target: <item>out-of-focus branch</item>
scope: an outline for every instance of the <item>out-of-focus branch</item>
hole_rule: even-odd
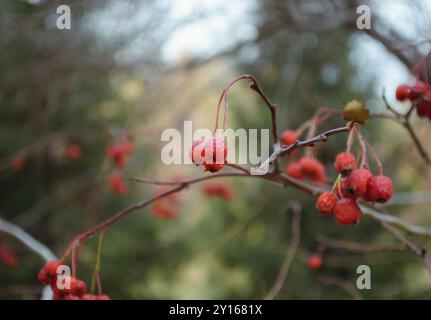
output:
[[[292,228],[291,226],[292,234],[292,239],[290,244],[284,261],[280,269],[276,279],[272,287],[264,299],[267,300],[273,300],[279,293],[283,287],[285,283],[288,272],[297,252],[300,242],[300,225],[301,205],[295,201],[291,206],[292,214]]]
[[[431,262],[429,258],[429,256],[426,250],[418,246],[406,238],[398,229],[394,228],[391,224],[386,222],[382,222],[382,226],[391,233],[402,243],[410,250],[422,260],[426,270],[431,278]]]
[[[346,282],[341,279],[335,277],[323,275],[318,278],[317,281],[322,283],[326,285],[332,285],[341,288],[351,295],[353,299],[360,300],[364,299],[358,289],[354,287],[351,283]]]
[[[54,253],[46,246],[37,240],[20,227],[13,224],[5,220],[0,218],[0,230],[6,233],[11,235],[20,241],[25,245],[31,250],[38,255],[45,261],[53,260],[57,259]],[[52,300],[52,292],[49,286],[45,286],[43,291],[42,298],[44,300]]]
[[[374,114],[371,118],[382,118],[389,119],[398,123],[406,129],[415,145],[417,149],[421,156],[428,165],[431,165],[431,160],[427,152],[422,144],[413,127],[411,123],[411,114],[414,109],[414,105],[404,114],[397,111],[389,104],[383,92],[382,98],[388,111],[394,115],[387,114],[389,113],[383,114]]]
[[[342,249],[359,253],[370,253],[382,251],[399,251],[404,249],[404,247],[398,245],[388,244],[368,244],[345,241],[324,238],[317,240],[326,247],[329,248]]]

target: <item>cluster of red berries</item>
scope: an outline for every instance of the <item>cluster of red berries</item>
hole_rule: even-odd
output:
[[[374,176],[367,168],[356,168],[356,160],[352,153],[345,152],[337,155],[334,165],[336,170],[342,177],[337,181],[335,188],[336,192],[325,192],[320,195],[316,202],[316,208],[321,212],[325,214],[333,214],[336,221],[341,225],[355,224],[359,222],[362,213],[356,199],[361,198],[368,202],[378,202],[382,203],[387,201],[391,198],[393,191],[393,185],[391,179],[383,175]]]
[[[108,158],[112,161],[117,168],[115,171],[113,171],[109,177],[108,182],[109,188],[116,194],[122,196],[128,194],[129,190],[124,177],[122,170],[126,164],[128,159],[132,154],[134,150],[134,145],[127,136],[121,141],[112,145],[107,148],[107,154]]]
[[[61,265],[60,261],[55,260],[51,260],[46,263],[39,272],[38,278],[41,283],[45,285],[50,285],[53,292],[53,300],[111,300],[107,295],[95,295],[86,293],[86,286],[85,282],[74,277],[70,276],[63,276],[60,278],[57,271]],[[57,284],[60,280],[63,285],[61,287]]]
[[[226,164],[227,152],[227,144],[225,138],[221,137],[212,137],[205,141],[194,141],[191,148],[189,152],[189,156],[192,162],[196,164],[196,166],[203,165],[206,171],[212,172],[212,173],[220,171]]]
[[[298,161],[294,161],[287,164],[285,170],[288,175],[292,177],[300,180],[307,179],[311,180],[319,184],[325,184],[327,181],[327,177],[325,168],[321,162],[316,159],[307,156],[303,156]]]
[[[20,263],[20,260],[16,254],[11,250],[7,247],[3,245],[4,246],[0,246],[0,262],[1,262],[7,266],[13,268],[18,267]]]
[[[118,170],[114,170],[109,177],[108,183],[111,190],[115,193],[122,196],[128,194],[129,190],[129,189],[125,181],[125,180],[124,176],[122,172]]]
[[[110,160],[112,160],[116,167],[120,169],[124,167],[127,162],[128,159],[133,152],[134,150],[134,146],[132,142],[131,142],[129,138],[124,138],[123,140],[119,142],[109,146],[107,149],[107,155]]]
[[[416,111],[419,117],[426,117],[431,121],[431,87],[418,79],[412,86],[405,84],[398,86],[396,90],[396,96],[397,100],[402,101],[408,100],[416,105]]]
[[[178,216],[179,212],[179,206],[181,202],[180,194],[176,193],[173,193],[169,195],[161,198],[157,200],[153,203],[152,209],[152,213],[155,218],[165,220],[174,219]],[[172,186],[168,186],[164,185],[165,186],[158,186],[154,192],[154,196],[158,196],[163,193],[167,192],[172,189]]]
[[[82,149],[79,144],[68,144],[64,149],[64,156],[72,160],[77,160],[81,158],[82,154]]]
[[[222,199],[227,201],[233,198],[234,194],[231,188],[226,184],[222,182],[214,182],[203,186],[202,190],[204,194],[208,197],[218,197]]]

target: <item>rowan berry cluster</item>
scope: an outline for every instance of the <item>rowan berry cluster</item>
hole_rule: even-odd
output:
[[[134,146],[130,138],[126,136],[127,137],[123,138],[118,142],[108,147],[106,152],[108,157],[112,162],[116,168],[110,175],[108,181],[108,185],[111,190],[116,194],[122,196],[128,194],[129,190],[124,177],[122,170],[125,166],[129,158],[132,154],[134,150]]]
[[[383,203],[387,201],[391,198],[393,191],[393,187],[392,180],[382,174],[382,169],[380,161],[379,166],[380,173],[377,175],[373,175],[368,167],[365,150],[362,150],[362,161],[358,168],[356,157],[349,151],[337,154],[334,164],[335,169],[339,175],[334,184],[333,191],[329,192],[324,192],[317,198],[316,207],[322,214],[333,214],[336,221],[341,225],[357,224],[361,217],[361,210],[357,202],[361,199],[367,202],[375,203],[376,202]],[[360,136],[362,143],[364,138]],[[365,148],[364,142],[361,147]]]
[[[202,190],[204,194],[208,197],[218,197],[222,199],[227,201],[233,198],[234,194],[232,190],[226,183],[220,182],[216,182],[212,183],[209,183],[203,186]]]
[[[108,296],[103,294],[99,295],[90,294],[86,293],[87,290],[85,282],[74,277],[65,275],[60,276],[58,273],[59,268],[62,265],[60,261],[56,260],[51,260],[44,265],[39,272],[38,277],[39,280],[42,284],[50,286],[53,292],[53,300],[111,300]]]
[[[179,212],[179,206],[181,203],[181,199],[179,193],[173,193],[169,195],[157,200],[153,203],[152,209],[152,213],[155,218],[165,220],[174,219],[178,216]],[[167,186],[163,185],[157,187],[154,192],[154,196],[156,197],[163,193],[168,192],[172,189],[172,186]]]
[[[430,85],[423,82],[418,79],[413,85],[403,84],[397,87],[395,95],[397,100],[402,101],[410,101],[416,109],[418,116],[422,118],[427,118],[431,121],[431,89]]]

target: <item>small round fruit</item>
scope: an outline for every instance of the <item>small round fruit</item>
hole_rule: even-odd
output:
[[[415,81],[417,82],[410,88],[408,99],[412,101],[416,100],[422,97],[422,96],[428,89],[427,85],[423,82],[419,80]]]
[[[337,154],[334,165],[336,171],[344,176],[348,176],[352,170],[356,168],[356,162],[355,158],[353,154],[349,152],[345,152]]]
[[[383,203],[389,200],[393,193],[393,185],[392,180],[388,177],[381,175],[377,176],[373,176],[368,183],[368,187],[366,197],[368,201],[373,202],[378,202]]]
[[[361,215],[361,211],[358,205],[354,199],[348,198],[345,198],[338,200],[334,207],[333,212],[334,217],[337,222],[341,225],[345,226],[351,224],[355,224],[359,222]]]
[[[57,278],[57,271],[61,264],[58,260],[50,260],[43,266],[39,272],[38,277],[39,281],[44,284],[50,284],[51,282]]]
[[[323,263],[321,255],[315,254],[314,254],[310,256],[308,260],[308,265],[310,269],[316,270],[321,268],[323,264]]]
[[[300,180],[304,178],[304,175],[302,174],[301,165],[297,162],[292,162],[287,165],[285,170],[288,175],[296,179],[298,179]]]
[[[316,204],[316,208],[321,212],[325,214],[331,214],[335,205],[337,201],[337,196],[334,194],[330,192],[323,192],[317,199]]]
[[[367,169],[355,169],[357,170],[353,170],[345,182],[345,189],[346,193],[350,195],[355,197],[359,197],[365,194],[367,190],[367,185],[369,180],[372,176],[371,172]]]
[[[282,133],[281,138],[281,142],[283,147],[289,146],[296,142],[298,139],[298,133],[297,135],[296,131],[290,130],[286,130]]]
[[[396,90],[396,99],[400,101],[403,101],[409,98],[410,88],[410,86],[405,84],[398,86]]]

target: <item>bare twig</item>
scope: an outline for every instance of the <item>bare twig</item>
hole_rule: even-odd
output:
[[[45,261],[53,260],[57,259],[54,253],[46,246],[37,240],[20,227],[13,224],[5,220],[0,218],[0,230],[4,232],[13,236],[27,246],[31,250],[38,255]],[[52,292],[49,286],[45,286],[43,291],[42,298],[44,300],[52,300]]]
[[[324,276],[321,276],[316,280],[326,285],[331,285],[336,286],[341,288],[351,295],[353,299],[360,300],[364,299],[363,298],[358,289],[353,286],[353,285],[338,278],[330,276],[322,275]]]
[[[295,202],[291,205],[292,215],[292,228],[291,226],[292,234],[292,239],[290,244],[283,264],[280,269],[276,279],[272,287],[264,299],[267,300],[273,300],[279,293],[283,287],[292,262],[294,259],[300,243],[300,223],[301,207],[299,203]]]
[[[394,228],[391,224],[386,222],[382,222],[382,226],[387,230],[393,234],[399,241],[405,245],[405,247],[409,249],[423,261],[425,268],[431,278],[431,264],[427,251],[424,249],[419,247],[415,244],[406,238],[398,229]]]
[[[397,251],[404,250],[404,247],[398,245],[388,244],[368,244],[345,241],[324,238],[317,240],[326,247],[331,248],[342,249],[359,253],[370,253],[384,251]]]

